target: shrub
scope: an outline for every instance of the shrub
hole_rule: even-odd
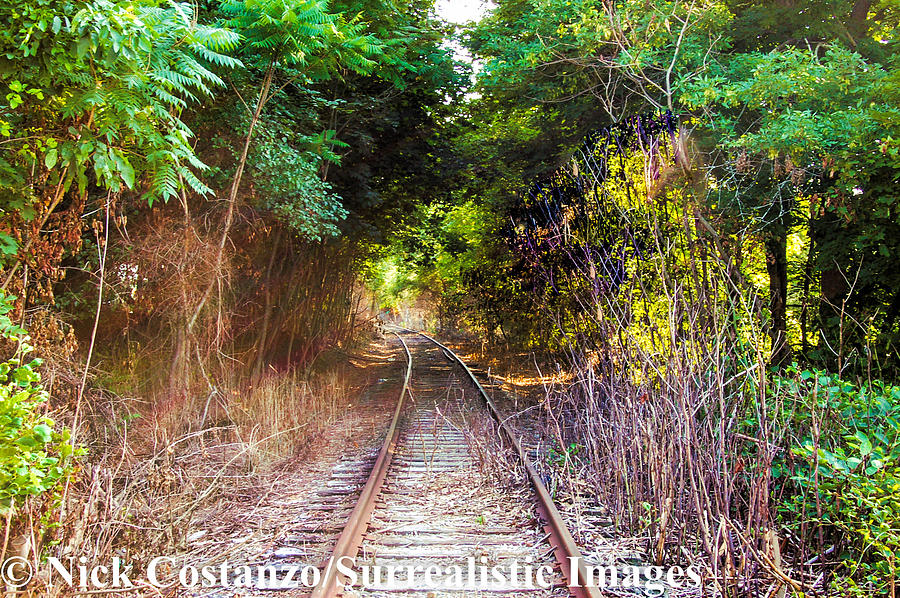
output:
[[[793,443],[791,454],[801,462],[783,470],[797,489],[782,505],[782,511],[796,528],[798,521],[805,521],[832,539],[849,576],[833,590],[849,595],[870,595],[873,591],[886,594],[895,583],[900,566],[900,386],[889,386],[877,381],[862,387],[821,372],[801,371],[782,383],[799,400],[792,421],[804,431]]]
[[[53,420],[43,414],[49,396],[40,383],[40,376],[37,370],[41,363],[38,358],[24,363],[24,356],[31,352],[26,331],[13,324],[9,316],[15,298],[0,293],[0,336],[16,344],[16,356],[0,363],[0,513],[14,515],[29,497],[53,498],[59,490],[61,483],[72,470],[73,447],[69,442],[69,431],[55,431]]]

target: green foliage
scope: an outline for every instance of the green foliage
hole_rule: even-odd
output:
[[[0,160],[0,185],[7,207],[21,211],[44,195],[59,196],[74,183],[83,195],[92,176],[97,186],[114,191],[139,188],[139,181],[146,181],[143,191],[148,201],[171,198],[182,187],[202,194],[210,191],[195,174],[205,167],[193,154],[190,130],[177,114],[189,103],[209,94],[224,83],[213,68],[231,68],[241,64],[223,53],[235,48],[238,36],[220,28],[197,24],[193,6],[175,2],[94,0],[89,2],[58,1],[9,5],[0,10],[0,79],[9,89],[6,106],[0,107],[0,133],[7,137]]]
[[[805,40],[814,45],[823,40],[835,40],[844,45],[852,47],[869,58],[879,59],[895,50],[898,16],[896,3],[892,0],[814,0],[804,2],[800,11],[798,5],[787,3],[774,3],[764,0],[729,0],[727,3],[736,15],[729,32],[736,49],[741,52],[767,51],[790,44],[805,46]]]
[[[303,68],[296,73],[308,81],[329,79],[342,69],[347,68],[357,72],[371,72],[377,64],[375,59],[383,50],[381,43],[370,35],[365,34],[366,24],[357,18],[348,19],[344,14],[331,12],[326,0],[222,0],[221,9],[229,18],[227,24],[242,35],[244,53],[262,70],[275,63]]]
[[[799,165],[829,157],[835,161],[841,176],[856,178],[859,172],[845,168],[843,162],[856,152],[862,140],[872,141],[885,132],[883,127],[897,122],[900,111],[896,103],[895,79],[883,65],[869,63],[859,54],[833,44],[817,53],[806,49],[792,48],[764,53],[738,54],[722,68],[711,69],[708,76],[699,77],[686,86],[681,100],[692,110],[716,104],[722,111],[715,123],[722,133],[724,146],[730,149],[741,149],[768,157],[791,156]],[[746,125],[739,111],[752,110],[760,118],[751,127]]]
[[[575,122],[588,118],[591,112],[603,110],[607,119],[619,119],[631,112],[673,107],[673,99],[681,85],[704,68],[719,47],[727,43],[726,31],[732,16],[723,2],[631,1],[611,3],[594,0],[540,2],[514,0],[503,2],[471,32],[471,47],[486,63],[478,81],[492,94],[519,103],[523,94],[529,101],[560,102],[559,109]]]
[[[784,422],[798,436],[791,448],[792,456],[800,460],[791,467],[788,463],[795,460],[788,456],[774,468],[785,484],[795,484],[797,491],[790,494],[780,507],[786,524],[799,533],[808,522],[825,530],[829,541],[837,544],[838,554],[851,577],[833,589],[848,595],[869,595],[873,593],[888,593],[890,585],[900,572],[897,556],[900,552],[900,387],[877,382],[861,387],[820,371],[799,370],[790,370],[791,377],[778,379],[779,391],[795,402],[791,420]]]
[[[310,136],[294,135],[261,127],[252,153],[251,172],[264,199],[264,207],[272,211],[287,227],[306,239],[315,240],[335,236],[339,233],[336,223],[347,216],[347,212],[327,182],[323,181],[318,172],[325,158],[337,162],[337,156],[327,150],[324,157],[320,153],[324,144],[341,144],[333,138],[333,130]],[[279,176],[269,176],[276,171]]]
[[[263,74],[256,108],[249,130],[260,124],[259,139],[252,147],[249,164],[263,198],[261,205],[302,236],[313,241],[338,234],[336,223],[348,215],[331,184],[324,182],[331,164],[340,163],[339,153],[350,146],[337,136],[339,106],[351,104],[352,100],[341,97],[323,101],[323,89],[329,84],[347,86],[355,78],[366,77],[387,81],[384,91],[406,86],[401,73],[425,74],[426,70],[405,60],[412,51],[409,46],[419,43],[418,33],[388,19],[389,26],[383,26],[389,7],[379,6],[368,13],[365,20],[355,6],[331,5],[321,0],[271,0],[250,2],[227,0],[220,5],[228,24],[242,35],[242,53],[247,63]],[[309,101],[326,110],[317,115],[308,108]],[[309,126],[318,130],[316,136],[302,130]],[[378,101],[369,94],[364,99],[370,105]],[[267,130],[265,120],[271,120],[274,128]],[[234,184],[240,181],[240,166]],[[279,172],[282,176],[272,177],[271,172]],[[345,88],[341,96],[351,95]],[[348,118],[360,118],[356,113]]]
[[[367,0],[346,0],[329,4],[333,10],[363,16],[370,34],[380,41],[383,49],[377,70],[370,74],[350,73],[315,87],[331,104],[320,109],[322,128],[336,130],[335,136],[348,145],[332,149],[341,156],[340,167],[325,165],[326,177],[350,213],[341,227],[345,235],[381,244],[408,219],[419,201],[446,201],[453,185],[451,180],[460,162],[454,151],[453,138],[462,90],[469,83],[465,67],[454,61],[451,50],[444,45],[449,28],[435,18],[430,0],[405,0],[394,2]]]
[[[54,421],[41,413],[45,408],[49,395],[40,384],[40,376],[37,371],[41,362],[37,359],[24,363],[20,357],[0,362],[0,513],[13,513],[29,497],[54,496],[60,485],[72,471],[73,448],[69,441],[68,430],[59,431],[54,428]],[[3,338],[20,344],[19,355],[24,357],[29,351],[27,332],[11,322],[9,315],[15,298],[0,293],[0,334]]]
[[[582,451],[582,447],[576,443],[572,442],[567,447],[559,448],[549,447],[547,454],[547,462],[558,468],[564,468],[570,473],[574,473],[579,460],[581,459],[580,452]]]
[[[825,338],[807,351],[809,357],[834,364],[833,353],[849,356],[872,353],[889,356],[900,337],[896,291],[900,277],[892,264],[900,253],[898,244],[900,200],[895,183],[900,172],[900,96],[897,92],[898,72],[894,65],[877,63],[836,43],[820,48],[785,48],[764,52],[746,52],[721,61],[707,73],[684,86],[683,105],[712,116],[695,122],[718,138],[719,162],[715,170],[716,189],[710,194],[720,214],[735,226],[785,238],[805,224],[811,270],[807,286],[820,280],[822,305],[813,321]],[[811,302],[808,292],[799,302]]]
[[[482,99],[469,107],[480,130],[470,135],[477,144],[475,164],[491,164],[477,175],[482,178],[517,173],[523,178],[492,187],[484,182],[470,184],[470,193],[494,208],[502,206],[504,193],[565,162],[585,132],[636,113],[667,107],[680,116],[689,182],[676,182],[705,223],[698,234],[715,236],[719,248],[733,247],[719,258],[739,265],[741,277],[761,295],[768,294],[771,346],[786,338],[790,346],[772,359],[783,364],[793,350],[827,367],[874,365],[887,375],[896,370],[897,345],[900,340],[900,272],[893,265],[900,250],[900,206],[896,183],[900,169],[900,103],[895,39],[900,16],[891,1],[828,0],[773,6],[771,2],[731,1],[674,2],[665,0],[624,2],[504,0],[468,32],[467,45],[484,66],[477,79]],[[506,272],[486,264],[480,270]]]

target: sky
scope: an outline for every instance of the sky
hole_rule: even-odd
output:
[[[460,24],[480,19],[490,7],[490,3],[483,0],[438,0],[436,4],[438,14],[446,20],[453,23]]]
[[[488,0],[437,0],[436,7],[438,15],[447,21],[459,25],[478,20],[494,5]],[[473,59],[467,50],[457,42],[447,42],[446,45],[452,49],[457,60],[469,63],[477,70],[479,65],[473,63]]]

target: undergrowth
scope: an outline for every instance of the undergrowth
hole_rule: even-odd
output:
[[[778,505],[780,522],[793,536],[808,540],[810,556],[803,561],[822,562],[832,558],[840,563],[840,574],[831,585],[831,593],[848,596],[893,595],[900,566],[900,388],[877,381],[858,385],[822,372],[792,368],[785,377],[779,379],[775,393],[784,395],[788,401],[781,424],[792,432],[773,466],[773,474],[783,493]]]
[[[344,408],[352,402],[350,383],[340,360],[332,360],[313,370],[293,369],[286,372],[271,372],[253,384],[238,384],[173,396],[161,389],[140,399],[112,395],[107,391],[95,391],[88,398],[89,409],[76,437],[90,450],[85,461],[90,464],[71,484],[57,535],[60,545],[38,546],[38,556],[85,556],[92,562],[106,562],[114,555],[141,571],[153,557],[179,553],[210,517],[221,518],[230,504],[244,496],[259,495],[269,479],[288,464],[307,458],[317,438],[334,423]],[[45,577],[39,576],[33,587],[52,593]],[[127,381],[128,372],[110,373]]]

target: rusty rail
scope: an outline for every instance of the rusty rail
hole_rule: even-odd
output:
[[[331,557],[319,583],[311,594],[311,598],[330,598],[337,595],[340,581],[336,567],[341,558],[347,557],[355,558],[367,528],[376,500],[388,471],[395,451],[400,430],[398,424],[404,399],[407,393],[412,370],[412,357],[408,347],[402,337],[394,332],[401,343],[407,356],[407,368],[402,388],[387,436],[356,505],[351,513],[345,526],[338,539]]]
[[[520,439],[516,436],[501,415],[495,404],[470,369],[455,352],[425,333],[404,328],[408,332],[417,334],[427,339],[443,350],[448,359],[457,363],[466,373],[481,395],[506,439],[514,446],[521,461],[526,470],[533,488],[538,498],[538,510],[545,530],[549,535],[558,562],[568,581],[568,588],[571,595],[576,598],[601,598],[603,595],[598,588],[589,583],[590,578],[583,557],[548,491],[522,448]],[[570,559],[577,559],[578,566],[573,572]]]

